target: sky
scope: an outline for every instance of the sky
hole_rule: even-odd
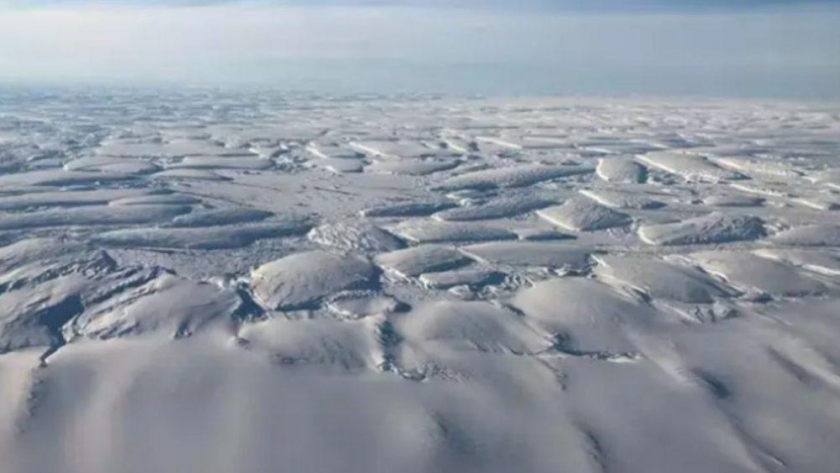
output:
[[[680,95],[803,98],[840,98],[840,0],[505,0],[294,0],[268,1],[168,0],[0,0],[0,84],[76,84],[253,86],[332,93],[385,92],[503,95]]]

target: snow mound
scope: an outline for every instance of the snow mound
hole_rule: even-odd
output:
[[[221,288],[211,283],[194,281],[165,273],[149,282],[119,294],[103,302],[86,307],[84,313],[72,321],[65,330],[65,338],[81,337],[101,339],[159,334],[173,339],[191,335],[216,318],[230,317],[241,303],[235,291]]]
[[[456,301],[443,301],[424,304],[408,313],[395,318],[394,325],[397,331],[411,347],[433,353],[443,350],[477,350],[482,352],[522,354],[535,352],[548,348],[551,343],[549,338],[533,330],[523,323],[520,317],[509,311],[481,301],[464,302]]]
[[[85,246],[79,242],[65,241],[59,238],[32,238],[18,241],[14,243],[0,247],[0,274],[7,281],[12,272],[28,265],[36,265],[43,261],[45,264],[63,262],[65,256],[72,256],[85,250]]]
[[[327,223],[314,228],[308,234],[309,240],[322,245],[342,250],[376,253],[392,251],[405,247],[403,242],[387,232],[369,222],[361,221],[343,222]]]
[[[647,172],[644,167],[629,158],[621,158],[612,157],[599,159],[596,169],[596,173],[598,177],[607,182],[620,183],[642,183],[646,178]]]
[[[82,312],[84,308],[80,294],[91,285],[91,281],[80,275],[68,275],[41,282],[36,288],[28,287],[0,294],[0,303],[4,309],[0,313],[0,354],[15,350],[32,347],[57,347],[64,343],[59,331],[65,323]]]
[[[466,173],[446,180],[434,187],[435,190],[452,191],[466,189],[484,189],[518,187],[533,185],[544,181],[593,172],[593,169],[579,166],[555,166],[533,165],[497,168]]]
[[[317,143],[310,143],[305,149],[317,158],[322,159],[357,161],[363,156],[363,154],[351,149],[342,146],[332,145],[328,145]]]
[[[440,149],[431,148],[418,141],[412,140],[376,139],[375,140],[353,141],[348,145],[352,148],[368,155],[389,160],[396,160],[435,156],[440,155],[454,155],[451,151]]]
[[[447,289],[458,286],[481,286],[500,281],[504,278],[504,274],[485,268],[468,268],[459,270],[422,274],[419,279],[421,283],[426,287],[430,289]]]
[[[168,169],[153,174],[151,178],[167,180],[187,180],[210,181],[228,181],[233,180],[229,177],[220,175],[212,171],[204,169],[186,168],[179,168],[175,169]]]
[[[555,204],[555,201],[537,198],[503,198],[496,201],[483,205],[455,208],[443,211],[435,214],[434,218],[445,221],[467,221],[497,219],[513,217]]]
[[[177,216],[190,212],[192,207],[172,205],[144,205],[138,206],[113,207],[109,206],[89,206],[77,208],[31,212],[23,214],[7,215],[0,219],[0,230],[16,230],[48,227],[75,226],[124,225],[136,225],[165,222]]]
[[[618,256],[605,256],[594,257],[599,264],[594,271],[598,277],[608,283],[620,286],[636,288],[645,292],[655,299],[663,299],[691,303],[713,303],[716,299],[734,296],[738,293],[699,270],[689,267],[651,258]]]
[[[140,158],[147,157],[176,158],[185,156],[208,155],[216,156],[227,155],[248,155],[247,151],[229,149],[208,141],[196,138],[178,138],[169,140],[154,140],[144,141],[136,139],[110,139],[103,142],[96,150],[97,154],[105,156],[125,157],[129,158],[134,157]]]
[[[375,257],[375,261],[379,266],[404,278],[415,277],[425,273],[445,271],[465,266],[473,261],[453,247],[438,245],[421,245],[416,247],[381,254]]]
[[[762,293],[777,297],[796,297],[822,295],[829,290],[824,284],[807,276],[793,266],[745,252],[719,251],[705,251],[689,254],[689,258],[708,272],[722,276],[732,286],[745,291]]]
[[[313,227],[308,219],[291,217],[277,222],[236,226],[220,226],[196,228],[147,228],[118,230],[102,233],[92,237],[91,241],[102,246],[120,248],[160,248],[213,250],[245,247],[259,240],[288,237],[306,234]]]
[[[786,183],[771,182],[763,181],[740,181],[730,183],[730,187],[739,191],[751,194],[769,197],[784,197],[788,196],[791,190],[790,186]]]
[[[576,278],[561,278],[544,281],[520,292],[511,300],[511,304],[522,312],[538,326],[555,336],[557,345],[561,350],[573,353],[598,354],[602,353],[617,354],[636,352],[636,348],[628,334],[628,330],[655,321],[656,315],[654,309],[642,305],[614,291],[607,286],[590,279]]]
[[[318,250],[294,254],[263,265],[255,269],[251,275],[253,290],[256,297],[272,310],[291,310],[305,308],[317,303],[326,297],[344,290],[357,289],[367,289],[375,286],[377,273],[375,267],[368,261],[355,255],[344,255]]]
[[[267,354],[272,362],[284,368],[298,370],[302,369],[333,370],[348,372],[375,368],[378,364],[376,336],[372,327],[364,322],[354,321],[319,320],[289,320],[281,318],[274,318],[264,321],[245,325],[240,329],[239,337],[249,349]]]
[[[793,199],[794,202],[816,210],[831,211],[840,210],[840,197],[829,194],[819,194],[815,195],[805,196],[804,197]]]
[[[654,199],[643,193],[635,192],[627,192],[603,189],[594,189],[592,190],[580,190],[581,194],[603,205],[618,209],[641,209],[641,210],[662,208],[665,204],[662,201]]]
[[[97,189],[95,190],[85,190],[71,191],[67,190],[35,192],[0,197],[0,211],[21,211],[29,209],[42,209],[56,207],[63,208],[94,205],[103,205],[112,202],[117,202],[123,199],[136,199],[151,198],[150,191],[141,189]],[[156,202],[148,202],[153,204]]]
[[[561,232],[555,229],[533,228],[522,228],[515,230],[521,240],[530,241],[551,241],[572,240],[577,239],[575,235],[568,233]]]
[[[840,251],[834,250],[812,249],[767,248],[756,250],[754,253],[762,257],[781,261],[813,272],[830,276],[840,276]]]
[[[258,222],[272,217],[274,214],[270,212],[261,210],[244,208],[232,208],[225,209],[202,211],[194,212],[174,218],[166,227],[179,228],[204,227],[247,223]]]
[[[751,241],[763,238],[766,234],[764,223],[760,218],[749,216],[735,216],[717,213],[673,223],[653,225],[646,225],[639,228],[638,233],[643,242],[650,244],[666,246],[673,245],[691,245],[714,244],[742,241]]]
[[[516,234],[502,227],[485,224],[473,223],[426,221],[407,221],[388,229],[406,240],[417,243],[469,242],[518,239]]]
[[[172,193],[170,194],[158,194],[124,197],[108,201],[108,205],[112,206],[163,205],[168,205],[183,206],[199,204],[201,200],[195,197],[182,194]]]
[[[64,164],[63,168],[67,171],[86,171],[106,173],[137,174],[149,174],[160,170],[159,166],[147,161],[131,159],[102,157],[85,157],[72,160]]]
[[[529,267],[537,267],[555,269],[567,269],[578,270],[588,266],[590,259],[591,250],[559,242],[541,242],[518,241],[514,242],[494,242],[467,246],[462,249],[463,253],[471,256],[478,260],[494,266]]]
[[[725,180],[735,180],[744,179],[743,175],[735,171],[725,169],[718,166],[704,156],[679,152],[665,151],[646,154],[637,158],[644,163],[682,177],[688,182],[709,182],[716,183]]]
[[[724,193],[709,195],[703,199],[703,204],[710,206],[721,207],[755,207],[763,205],[766,199],[756,196],[737,194]]]
[[[319,159],[311,160],[310,163],[323,168],[327,170],[338,174],[347,173],[358,173],[364,170],[365,166],[363,161],[359,159],[331,158],[327,158],[323,159]]]
[[[28,347],[58,347],[64,342],[61,332],[62,326],[85,309],[84,302],[108,285],[109,275],[115,268],[113,261],[104,252],[87,249],[83,244],[50,238],[24,240],[0,248],[0,332],[0,353]]]
[[[395,162],[391,161],[381,162],[376,162],[364,168],[365,172],[402,175],[423,176],[456,168],[461,162],[454,160],[445,161],[435,160],[403,160]]]
[[[369,316],[388,314],[402,310],[405,306],[393,297],[381,294],[366,292],[355,292],[351,291],[338,294],[327,301],[327,308],[341,318],[350,319],[357,319]]]
[[[270,169],[274,163],[270,160],[253,157],[228,157],[206,156],[191,156],[185,158],[179,163],[171,165],[169,169],[211,170],[240,170],[257,171]]]
[[[755,159],[739,157],[719,157],[714,159],[717,164],[735,171],[759,178],[784,179],[795,179],[801,176],[802,173],[792,168],[786,163],[765,159]]]
[[[820,247],[825,246],[836,247],[840,247],[840,225],[820,224],[792,228],[778,233],[769,238],[771,242],[782,245]]]
[[[0,175],[0,188],[7,188],[17,186],[38,186],[61,187],[80,185],[91,185],[117,183],[134,180],[137,177],[131,174],[115,173],[81,172],[83,171],[65,171],[62,169],[49,169],[19,173],[7,173]]]
[[[431,214],[456,207],[455,202],[443,201],[433,201],[429,202],[420,201],[416,202],[409,202],[393,204],[388,204],[367,209],[361,211],[361,215],[365,217],[419,217],[431,215]]]
[[[594,231],[629,225],[632,221],[629,215],[615,210],[600,204],[588,198],[576,197],[566,201],[561,205],[547,208],[537,211],[537,215],[551,223],[566,229],[576,231]]]

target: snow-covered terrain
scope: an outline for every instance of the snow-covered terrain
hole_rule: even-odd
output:
[[[690,100],[448,99],[433,97],[332,97],[211,91],[75,91],[0,91],[0,473],[328,472],[833,473],[840,464],[840,109],[826,104]]]

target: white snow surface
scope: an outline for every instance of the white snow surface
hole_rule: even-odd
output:
[[[827,103],[627,99],[364,97],[211,90],[58,90],[45,93],[0,88],[0,473],[295,472],[668,473],[835,473],[840,462],[840,147],[840,107]]]

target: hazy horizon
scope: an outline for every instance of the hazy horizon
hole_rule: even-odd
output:
[[[726,2],[599,1],[595,2],[530,0],[515,9],[498,1],[478,0],[447,7],[438,1],[410,1],[228,2],[145,1],[129,2],[85,1],[0,2],[0,84],[75,84],[253,86],[338,93],[359,92],[389,92],[509,95],[569,94],[574,95],[688,95],[733,97],[840,98],[840,7],[836,1],[796,2],[758,1]]]

